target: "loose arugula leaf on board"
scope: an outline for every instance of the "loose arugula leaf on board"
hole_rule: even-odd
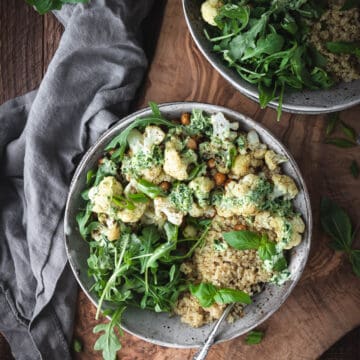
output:
[[[340,123],[341,125],[342,131],[346,137],[348,137],[351,141],[356,142],[357,136],[356,132],[353,128],[341,121]]]
[[[336,126],[339,122],[339,114],[337,111],[336,113],[332,113],[328,116],[327,123],[326,132],[326,136],[328,136],[332,134],[335,129]]]
[[[359,176],[360,171],[358,163],[357,164],[356,160],[353,160],[350,166],[350,170],[352,175],[356,180]]]
[[[78,353],[80,353],[82,350],[83,346],[81,342],[77,339],[74,339],[73,346],[74,351]]]
[[[254,331],[250,331],[246,336],[245,340],[246,344],[251,345],[255,345],[260,343],[265,335],[264,332],[260,331],[252,330]]]
[[[331,237],[332,241],[330,245],[334,250],[349,251],[351,245],[352,239],[352,227],[351,222],[349,217],[342,208],[338,206],[335,202],[330,199],[324,196],[321,201],[321,207],[320,211],[321,221],[322,226],[325,232]]]
[[[100,324],[94,327],[93,333],[104,332],[97,340],[94,346],[94,350],[102,351],[102,355],[104,360],[115,360],[117,351],[121,350],[121,344],[115,331],[116,328],[122,335],[122,331],[120,327],[121,316],[126,308],[124,305],[116,310],[112,316],[111,321],[105,324]]]
[[[27,3],[35,7],[36,11],[37,11],[42,15],[52,10],[60,10],[62,6],[66,3],[85,3],[89,1],[90,0],[25,0]]]
[[[326,145],[327,144],[329,144],[342,148],[349,148],[353,147],[357,145],[355,142],[342,138],[329,138],[325,140]]]

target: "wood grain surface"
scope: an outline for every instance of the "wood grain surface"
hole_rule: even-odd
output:
[[[311,116],[284,114],[280,122],[276,122],[275,110],[261,110],[258,105],[240,94],[213,70],[197,49],[188,32],[182,13],[180,0],[168,0],[162,16],[163,1],[157,3],[156,15],[147,22],[149,37],[146,37],[146,48],[152,57],[152,63],[133,110],[146,106],[148,101],[164,102],[190,100],[207,102],[229,107],[253,118],[263,124],[285,144],[294,156],[304,176],[311,196],[314,219],[313,243],[307,268],[300,282],[284,305],[259,328],[266,331],[266,337],[260,345],[246,346],[242,337],[213,347],[209,355],[208,360],[248,359],[305,359],[350,360],[359,358],[359,330],[355,331],[340,343],[321,356],[331,345],[349,331],[360,325],[360,280],[352,274],[350,266],[344,256],[329,249],[326,238],[320,230],[319,221],[319,204],[321,195],[329,195],[346,209],[355,223],[360,217],[360,180],[353,179],[349,170],[350,163],[355,158],[360,162],[360,149],[341,149],[324,144],[325,116]],[[39,16],[21,0],[0,0],[0,103],[31,90],[38,86],[57,47],[63,29],[53,15]],[[195,350],[181,350],[169,349],[147,343],[126,333],[122,340],[123,348],[119,353],[121,359],[176,360],[191,359]],[[95,309],[83,293],[79,291],[74,333],[74,337],[83,343],[83,351],[74,355],[75,359],[101,359],[100,354],[92,350],[96,338],[92,331],[93,326],[98,323],[94,320]],[[341,112],[341,118],[360,132],[360,106]],[[0,337],[0,359],[10,359],[11,355],[4,339]],[[154,36],[156,28],[160,28],[159,36]],[[154,38],[158,41],[154,48]]]

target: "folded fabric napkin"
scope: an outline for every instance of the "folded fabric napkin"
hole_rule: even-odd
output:
[[[92,0],[88,5],[65,6],[55,14],[66,27],[58,49],[38,90],[3,104],[0,110],[0,328],[9,342],[14,356],[18,359],[71,359],[69,344],[71,340],[77,286],[67,263],[63,235],[63,213],[69,185],[76,165],[84,152],[105,130],[126,113],[145,72],[147,62],[139,41],[142,21],[149,11],[153,0]]]

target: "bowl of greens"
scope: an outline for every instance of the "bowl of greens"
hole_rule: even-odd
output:
[[[150,106],[121,120],[105,133],[84,156],[73,177],[65,211],[65,244],[70,264],[81,287],[97,308],[112,319],[111,323],[98,325],[93,331],[104,332],[94,347],[105,352],[119,349],[120,343],[112,331],[120,322],[123,329],[145,340],[161,345],[175,347],[198,347],[205,340],[213,321],[220,317],[227,304],[235,302],[235,307],[217,339],[219,343],[248,332],[273,314],[288,297],[302,274],[309,253],[312,229],[312,217],[309,197],[303,178],[292,156],[274,136],[258,123],[230,109],[208,104],[185,102]],[[112,345],[110,350],[106,337]]]
[[[197,46],[213,67],[228,81],[243,94],[260,103],[261,107],[270,106],[278,109],[278,118],[282,110],[290,112],[314,114],[343,110],[360,102],[359,17],[358,3],[344,0],[341,5],[332,1],[277,1],[191,0],[183,0],[183,7],[188,27]]]

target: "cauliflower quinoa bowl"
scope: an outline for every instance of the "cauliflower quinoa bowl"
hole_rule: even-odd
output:
[[[103,135],[84,157],[75,174],[70,191],[65,214],[66,246],[70,263],[79,283],[98,309],[119,309],[123,312],[121,322],[124,329],[148,341],[167,346],[184,347],[199,346],[205,338],[211,323],[220,317],[227,304],[236,303],[225,328],[219,335],[218,341],[224,341],[249,331],[267,318],[284,302],[301,275],[309,252],[312,225],[310,203],[304,182],[294,161],[281,144],[268,132],[250,119],[228,109],[211,105],[194,103],[176,103],[159,106],[152,103],[150,107],[126,118]]]

